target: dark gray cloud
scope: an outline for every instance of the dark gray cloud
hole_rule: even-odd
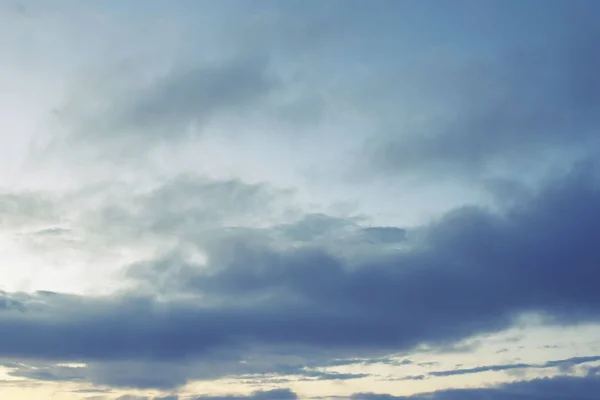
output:
[[[542,400],[559,399],[590,400],[596,398],[600,387],[600,377],[595,374],[589,374],[584,377],[573,377],[563,376],[511,383],[492,388],[460,389],[443,390],[431,393],[409,396],[393,396],[386,394],[364,393],[352,395],[352,400],[480,400]]]

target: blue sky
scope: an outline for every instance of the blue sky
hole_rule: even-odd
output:
[[[600,391],[600,251],[599,175],[600,131],[600,7],[596,1],[402,1],[132,1],[0,1],[0,375],[0,397],[13,399],[318,400],[591,399]]]

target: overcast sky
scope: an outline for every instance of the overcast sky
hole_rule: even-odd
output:
[[[106,400],[449,400],[594,399],[600,392],[600,5],[597,0],[173,0],[34,1],[0,0],[0,397],[9,399]]]

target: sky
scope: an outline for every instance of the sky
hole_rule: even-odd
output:
[[[34,1],[0,0],[0,399],[109,400],[590,400],[600,392],[600,133],[600,5],[596,0],[320,0]]]

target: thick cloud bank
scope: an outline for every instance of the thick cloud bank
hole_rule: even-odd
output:
[[[551,182],[524,203],[499,213],[471,206],[455,210],[429,225],[413,229],[406,239],[389,228],[363,228],[349,221],[341,225],[337,218],[323,219],[315,226],[313,217],[273,228],[215,230],[205,242],[206,263],[193,262],[174,250],[163,256],[131,266],[128,278],[145,286],[143,293],[132,289],[120,295],[99,298],[41,292],[36,294],[4,293],[0,315],[0,354],[5,357],[70,361],[148,360],[165,362],[212,355],[233,348],[242,353],[253,348],[267,346],[293,352],[296,347],[318,350],[334,350],[347,356],[362,350],[408,350],[420,344],[446,344],[476,334],[508,328],[522,313],[540,313],[552,323],[594,322],[600,315],[600,297],[597,290],[599,253],[595,241],[600,235],[600,215],[596,209],[600,201],[600,191],[593,166],[588,163]],[[357,239],[366,234],[372,239],[357,247]],[[326,239],[332,230],[339,233],[332,239]],[[153,218],[163,220],[159,208]]]

